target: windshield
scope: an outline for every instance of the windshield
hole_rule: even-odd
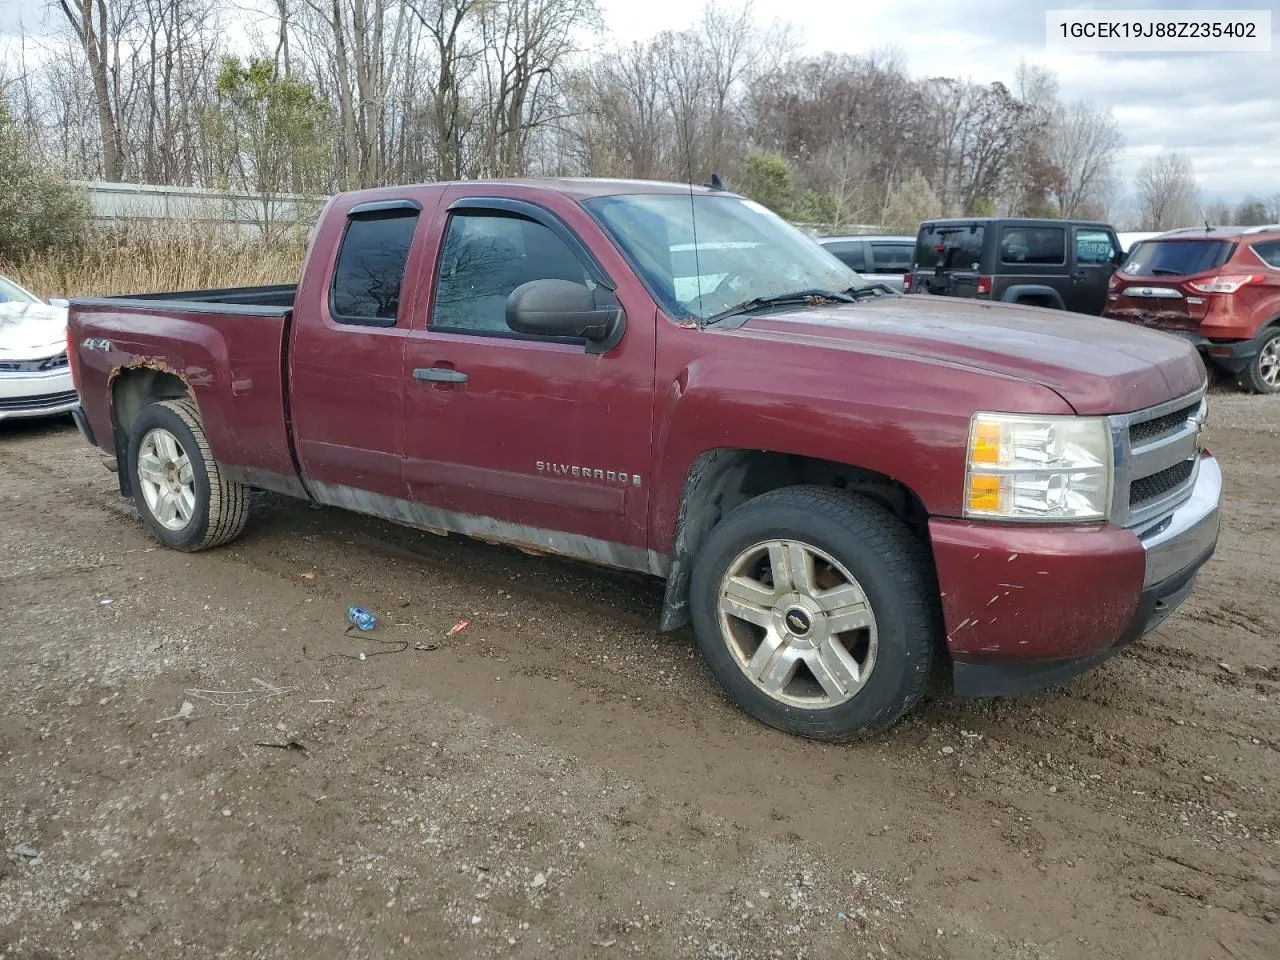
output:
[[[983,225],[945,225],[925,224],[920,227],[915,250],[915,269],[930,270],[937,268],[940,260],[944,270],[978,270],[980,262],[985,231]]]
[[[0,303],[28,303],[39,302],[36,297],[5,278],[0,277]]]
[[[1182,276],[1193,275],[1217,268],[1228,260],[1236,246],[1233,242],[1218,240],[1176,240],[1156,241],[1148,240],[1139,244],[1131,251],[1123,269],[1124,273],[1131,276]]]
[[[732,196],[654,194],[599,197],[583,203],[619,244],[652,293],[672,316],[707,319],[752,301],[812,290],[839,292],[866,285],[865,281],[813,240],[756,202]]]

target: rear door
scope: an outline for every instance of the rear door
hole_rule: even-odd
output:
[[[1057,306],[1045,291],[1053,291],[1063,306],[1070,309],[1075,300],[1074,284],[1070,276],[1067,251],[1068,229],[1066,225],[1049,225],[1012,221],[1000,224],[995,257],[999,283],[994,295],[999,298],[1022,299],[1035,304]],[[1013,287],[1023,288],[1016,292],[1009,292]]]
[[[865,254],[865,244],[860,240],[833,240],[829,241],[823,241],[822,245],[852,270],[861,274],[865,274],[868,267]]]
[[[870,280],[883,283],[901,292],[904,288],[903,277],[911,268],[914,249],[914,243],[909,240],[898,241],[892,240],[873,240],[868,242],[870,264],[865,276]]]
[[[329,281],[300,285],[289,355],[290,410],[298,460],[314,496],[322,502],[380,513],[366,497],[357,503],[354,495],[372,493],[388,498],[404,498],[405,491],[401,468],[402,377],[404,344],[412,309],[413,284],[402,284],[423,255],[413,238],[424,215],[417,199],[373,201],[349,209],[339,238],[318,235],[309,256],[307,270]]]
[[[1101,315],[1107,301],[1108,285],[1120,253],[1118,241],[1111,232],[1097,227],[1075,226],[1073,230],[1073,249],[1074,261],[1072,274],[1073,292],[1068,308],[1077,312],[1095,315]]]
[[[922,225],[917,239],[914,259],[916,268],[913,289],[937,295],[973,298],[977,296],[977,284],[981,266],[986,227],[982,223],[958,224],[926,224]]]

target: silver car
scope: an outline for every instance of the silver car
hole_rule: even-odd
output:
[[[73,412],[79,405],[66,351],[67,309],[65,301],[45,301],[9,280],[0,276],[0,420],[44,416]]]
[[[912,236],[880,236],[859,235],[851,236],[818,237],[818,242],[844,263],[870,281],[883,283],[899,292],[903,292],[903,275],[911,270],[916,238]]]

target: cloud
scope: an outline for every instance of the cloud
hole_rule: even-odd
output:
[[[761,22],[777,18],[797,25],[806,52],[863,52],[892,45],[900,51],[909,70],[916,76],[954,75],[979,82],[1012,81],[1020,61],[1046,66],[1058,74],[1062,99],[1089,99],[1112,107],[1127,139],[1120,172],[1127,188],[1141,161],[1162,150],[1182,150],[1192,158],[1203,195],[1236,201],[1250,193],[1266,196],[1280,191],[1276,157],[1280,157],[1280,110],[1275,92],[1280,89],[1280,16],[1273,15],[1272,53],[1116,54],[1078,54],[1045,48],[1046,9],[1112,9],[1116,3],[1057,0],[984,0],[979,4],[924,4],[900,0],[873,5],[830,4],[830,0],[755,0],[752,6]],[[616,37],[630,40],[689,25],[695,16],[687,0],[603,0],[606,22]],[[1148,7],[1162,11],[1232,9],[1257,5],[1227,0],[1125,0],[1125,9]]]

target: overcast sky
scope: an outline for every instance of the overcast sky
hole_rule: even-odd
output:
[[[1020,59],[1056,70],[1064,99],[1087,98],[1112,105],[1127,141],[1121,165],[1126,187],[1142,160],[1162,150],[1181,150],[1191,157],[1205,200],[1221,197],[1234,203],[1250,192],[1264,197],[1280,192],[1280,14],[1276,0],[1125,0],[1112,3],[1084,3],[1062,0],[970,0],[966,3],[893,0],[862,4],[839,0],[753,0],[752,9],[762,25],[777,20],[792,24],[805,53],[852,53],[890,46],[898,47],[913,75],[952,75],[980,82],[1011,81]],[[1271,53],[1084,55],[1047,51],[1044,43],[1046,9],[1106,9],[1121,6],[1127,9],[1272,9],[1273,45]],[[686,28],[696,16],[701,0],[600,0],[610,37],[616,42],[643,39],[661,30]],[[0,0],[0,33],[15,33],[20,19],[31,33],[54,21],[48,0]]]
[[[965,3],[894,0],[865,3],[831,0],[754,0],[752,7],[760,21],[785,20],[798,29],[805,53],[851,53],[896,45],[913,75],[967,77],[979,82],[1011,81],[1021,59],[1056,70],[1063,99],[1086,98],[1111,105],[1127,140],[1121,167],[1127,187],[1141,161],[1163,150],[1178,150],[1190,155],[1205,199],[1221,196],[1234,203],[1250,192],[1264,196],[1280,193],[1280,12],[1276,0],[1171,0],[1161,3],[1127,0],[1105,3],[1032,0],[969,0]],[[1045,11],[1052,9],[1272,9],[1273,40],[1271,53],[1071,55],[1045,48]],[[686,27],[698,4],[689,0],[600,0],[610,32],[620,39],[640,39],[662,30]]]

